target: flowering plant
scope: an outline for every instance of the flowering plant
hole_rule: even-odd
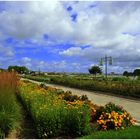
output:
[[[128,126],[130,126],[134,124],[134,120],[130,114],[130,113],[125,110],[120,106],[116,105],[113,103],[109,103],[107,104],[106,104],[104,108],[101,110],[103,111],[100,116],[98,120],[97,121],[99,128],[100,129],[105,130],[114,129],[118,130],[119,129],[123,129]]]

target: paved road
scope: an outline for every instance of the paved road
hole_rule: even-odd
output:
[[[140,101],[137,100],[127,99],[120,97],[116,97],[109,95],[102,94],[98,92],[94,92],[88,91],[72,88],[67,87],[53,84],[47,84],[45,85],[50,86],[63,89],[64,91],[68,90],[72,91],[73,94],[80,95],[85,95],[83,94],[87,95],[90,100],[95,104],[100,105],[104,105],[109,102],[112,102],[119,105],[123,106],[125,110],[126,109],[129,113],[130,112],[133,117],[140,122]],[[30,80],[31,81],[37,83],[41,83],[39,82],[38,82]]]

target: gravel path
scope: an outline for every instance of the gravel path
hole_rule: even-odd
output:
[[[138,100],[127,99],[122,97],[117,97],[109,95],[106,95],[102,93],[89,91],[77,89],[63,86],[52,84],[47,84],[45,85],[50,86],[63,89],[64,91],[68,90],[72,91],[73,94],[80,95],[85,95],[83,94],[87,95],[90,100],[95,104],[100,105],[104,105],[109,102],[112,102],[119,105],[123,106],[127,111],[131,113],[134,118],[139,122],[140,122],[140,101]],[[39,82],[35,82],[37,81],[28,80],[36,83],[41,83]]]

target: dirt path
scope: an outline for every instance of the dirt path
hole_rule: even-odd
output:
[[[35,129],[34,123],[30,116],[29,115],[25,110],[24,108],[22,114],[23,118],[21,126],[21,129],[19,135],[17,135],[17,138],[20,139],[33,139],[37,138],[37,137]]]
[[[36,133],[34,123],[30,116],[23,106],[21,105],[23,104],[19,104],[21,107],[21,111],[22,115],[21,122],[19,130],[14,131],[10,133],[6,139],[36,139],[38,138]]]
[[[117,97],[109,95],[106,95],[102,93],[96,92],[87,91],[78,89],[72,88],[67,87],[53,84],[47,84],[45,85],[50,86],[63,89],[64,91],[68,90],[72,91],[73,94],[79,95],[83,95],[83,94],[87,95],[90,100],[93,101],[94,104],[100,105],[104,105],[109,102],[112,102],[119,105],[123,106],[127,111],[131,113],[134,118],[139,122],[140,122],[140,101],[137,100],[127,99],[121,97]],[[28,80],[34,82],[34,83],[38,83],[38,84],[41,82],[32,81],[34,80]]]

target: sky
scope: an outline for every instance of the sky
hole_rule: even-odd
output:
[[[39,70],[49,72],[82,72],[87,73],[89,68],[94,65],[98,65],[101,58],[106,55],[113,57],[113,65],[107,67],[109,72],[122,73],[126,70],[128,71],[132,71],[137,68],[140,68],[140,1],[132,2],[134,1],[106,1],[54,1],[29,1],[31,2],[23,1],[0,1],[0,68],[6,68],[10,65],[14,65],[25,66],[32,70]],[[104,71],[104,66],[101,66],[102,70]]]

